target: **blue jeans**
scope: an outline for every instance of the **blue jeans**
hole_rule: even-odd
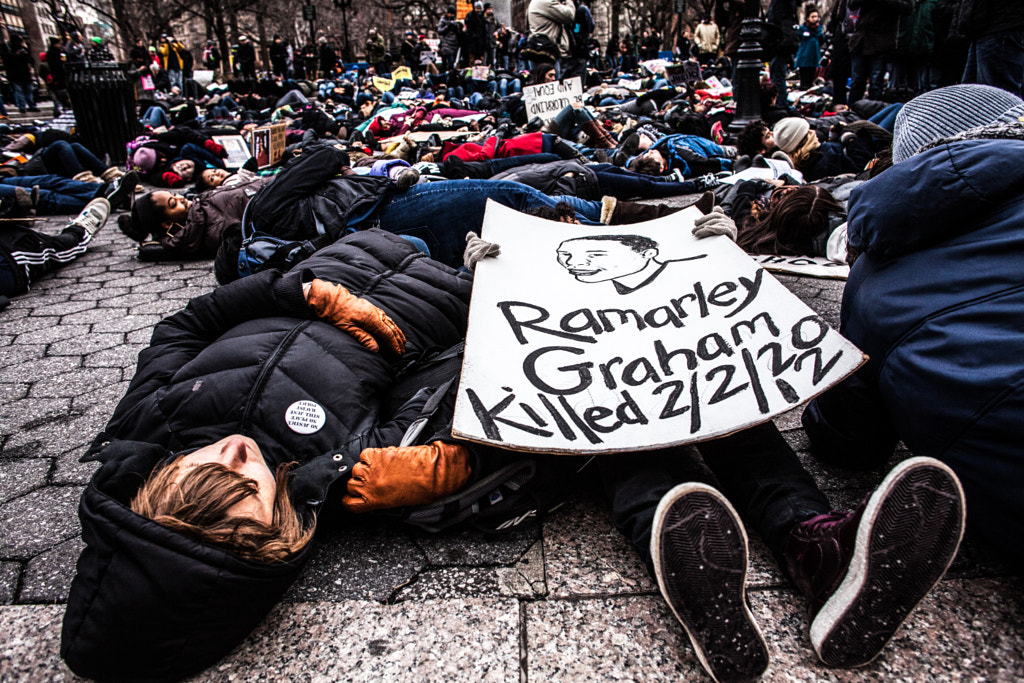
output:
[[[889,105],[874,115],[869,120],[890,132],[894,132],[894,126],[897,115],[902,108],[903,104],[898,102]]]
[[[977,38],[971,43],[962,82],[982,84],[1000,88],[1020,96],[1024,82],[1024,29],[1019,28]]]
[[[295,104],[299,104],[303,105],[308,104],[308,100],[300,90],[290,90],[276,102],[275,108],[279,108],[285,106]]]
[[[771,82],[776,86],[778,94],[775,105],[788,108],[789,104],[788,97],[788,91],[786,78],[788,69],[789,58],[788,54],[783,56],[777,56],[770,61],[769,70]]]
[[[14,99],[19,111],[24,112],[28,109],[35,107],[32,83],[30,82],[20,83],[11,81],[10,84]]]
[[[584,125],[591,121],[595,120],[593,114],[588,110],[584,108],[578,109],[568,105],[560,111],[555,116],[552,121],[559,129],[558,133],[559,137],[569,141],[575,141],[577,137],[581,132]]]
[[[217,168],[225,168],[223,159],[216,156],[204,148],[194,143],[187,143],[182,146],[179,154],[180,158],[191,160],[197,164],[197,172],[201,171],[205,163]]]
[[[874,55],[865,55],[861,53],[852,53],[851,58],[852,82],[849,94],[849,103],[854,103],[865,97],[865,87],[867,87],[867,99],[880,100],[884,87],[884,79],[887,66],[887,60],[885,55],[878,54]]]
[[[510,94],[518,93],[522,91],[522,80],[518,78],[511,79],[503,78],[498,83],[498,91],[501,96],[504,97]]]
[[[454,267],[460,267],[465,246],[465,236],[470,231],[480,232],[488,198],[525,214],[530,209],[543,206],[552,208],[563,200],[572,205],[580,222],[591,225],[599,225],[601,202],[583,200],[575,197],[551,197],[523,184],[509,181],[479,180],[451,180],[443,182],[415,185],[404,193],[395,196],[377,209],[375,219],[380,228],[396,234],[417,237],[426,243],[433,258]]]
[[[0,198],[15,197],[15,186],[28,188],[39,186],[40,190],[36,211],[41,215],[78,214],[96,195],[101,187],[95,183],[76,181],[56,175],[43,175],[41,176],[25,176],[0,179]]]
[[[181,89],[183,85],[183,72],[180,70],[168,70],[168,74],[171,87],[177,87]]]
[[[162,126],[169,128],[171,127],[171,122],[166,112],[161,107],[155,106],[150,106],[140,120],[143,125],[147,125],[156,128]]]
[[[98,177],[107,169],[104,163],[80,143],[69,143],[65,141],[55,141],[45,148],[39,153],[48,171],[52,173],[70,178],[86,170],[91,172]]]
[[[656,176],[649,176],[617,167],[611,164],[602,163],[588,166],[596,173],[601,194],[622,199],[654,199],[698,192],[694,181],[675,182]]]

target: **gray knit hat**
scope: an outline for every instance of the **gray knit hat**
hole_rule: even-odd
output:
[[[810,129],[810,126],[807,120],[801,117],[790,117],[779,120],[775,125],[773,131],[776,144],[783,152],[790,154],[796,151],[805,140]]]
[[[961,132],[1000,121],[1015,122],[1024,110],[1024,100],[1004,90],[990,86],[971,84],[961,84],[944,87],[922,94],[904,105],[896,116],[892,153],[893,163],[899,163],[908,159],[929,143]]]

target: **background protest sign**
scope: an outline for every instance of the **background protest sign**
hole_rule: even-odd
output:
[[[523,87],[523,96],[527,111],[528,120],[538,116],[545,122],[551,121],[564,107],[576,102],[582,104],[583,100],[582,82],[580,77],[575,77],[564,81],[560,81]]]
[[[372,79],[372,83],[375,88],[382,93],[390,91],[394,88],[395,82],[394,80],[389,78],[373,77]]]
[[[240,168],[251,156],[249,148],[242,136],[238,135],[232,135],[230,136],[213,136],[212,139],[223,146],[228,155],[224,162],[225,166],[229,168]]]
[[[401,66],[392,71],[391,78],[396,81],[401,80],[412,80],[412,74],[411,69],[407,66]]]
[[[452,430],[456,437],[522,451],[576,454],[646,450],[721,436],[767,420],[820,393],[855,370],[864,360],[863,354],[831,328],[732,242],[722,236],[698,240],[689,233],[697,210],[689,210],[646,223],[623,226],[583,226],[545,221],[488,201],[482,236],[501,245],[501,254],[477,265],[464,361]]]
[[[806,276],[829,279],[848,279],[851,266],[821,257],[766,255],[751,255],[753,260],[769,271],[792,275]]]

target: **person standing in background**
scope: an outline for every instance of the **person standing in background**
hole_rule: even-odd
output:
[[[818,9],[815,5],[808,4],[805,8],[805,19],[798,29],[801,42],[796,54],[795,64],[799,71],[801,90],[808,90],[814,83],[816,71],[821,61],[821,43],[823,36]]]

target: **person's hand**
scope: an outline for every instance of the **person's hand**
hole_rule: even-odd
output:
[[[354,296],[344,287],[317,278],[302,286],[306,301],[319,317],[346,332],[371,351],[378,352],[381,344],[398,355],[404,353],[406,340],[405,335],[385,312],[364,299]]]
[[[697,238],[704,238],[717,235],[725,235],[734,242],[737,237],[737,228],[735,222],[728,216],[724,212],[721,206],[716,206],[711,212],[696,219],[692,233]]]
[[[500,245],[488,242],[479,237],[476,233],[471,231],[467,233],[466,238],[467,245],[464,252],[463,261],[465,267],[471,271],[475,270],[476,265],[482,258],[496,256],[500,254]]]
[[[425,504],[456,492],[465,485],[471,475],[470,452],[463,446],[436,441],[428,445],[405,447],[367,448],[360,453],[360,462],[353,467],[342,505],[351,512],[365,512],[374,510]]]

